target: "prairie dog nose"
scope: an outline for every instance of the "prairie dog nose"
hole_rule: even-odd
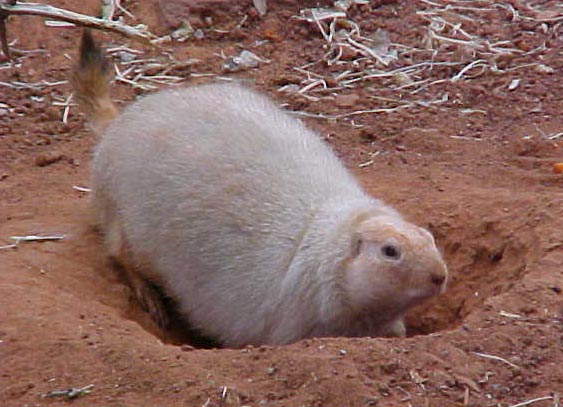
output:
[[[437,285],[442,285],[446,279],[446,275],[443,273],[436,273],[431,275],[431,282]]]

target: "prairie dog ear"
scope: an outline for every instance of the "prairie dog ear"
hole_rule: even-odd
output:
[[[433,234],[428,229],[421,227],[420,226],[420,230],[427,236],[430,237],[431,241],[435,244],[435,239]]]

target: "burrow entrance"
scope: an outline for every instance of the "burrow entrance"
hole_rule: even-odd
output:
[[[407,316],[408,336],[433,333],[458,327],[470,313],[482,309],[487,298],[498,295],[511,289],[512,286],[523,278],[528,262],[533,261],[532,254],[538,252],[537,241],[533,227],[519,229],[516,233],[514,227],[497,220],[484,220],[480,225],[468,227],[468,221],[455,226],[447,222],[429,226],[443,252],[450,271],[450,277],[447,292],[443,295],[413,309]]]
[[[478,226],[467,227],[467,223],[451,224],[447,222],[428,226],[442,249],[450,271],[450,276],[447,293],[413,309],[407,316],[407,336],[423,335],[459,327],[470,313],[482,309],[487,298],[506,292],[524,276],[528,262],[533,261],[531,253],[538,253],[534,228],[520,228],[517,233],[510,226],[499,220],[484,221]],[[131,310],[127,315],[166,343],[191,345],[197,348],[213,348],[219,346],[212,339],[206,338],[189,328],[176,312],[174,302],[169,299],[165,301],[171,320],[169,328],[163,332],[154,325],[132,298]]]

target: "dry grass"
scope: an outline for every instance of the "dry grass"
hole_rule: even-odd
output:
[[[506,75],[517,70],[532,69],[542,73],[552,73],[554,69],[541,63],[518,63],[518,57],[535,55],[546,49],[546,40],[537,48],[525,51],[514,44],[511,38],[503,39],[487,38],[471,31],[470,27],[482,25],[494,14],[504,11],[511,14],[512,22],[527,20],[541,23],[545,38],[555,35],[563,17],[554,11],[535,9],[528,6],[520,11],[510,4],[499,3],[492,0],[459,1],[449,0],[417,0],[418,14],[424,22],[424,35],[416,45],[392,41],[387,31],[379,29],[374,33],[363,33],[359,25],[350,16],[349,8],[354,1],[336,2],[334,8],[321,8],[305,9],[295,18],[312,25],[324,40],[325,51],[322,60],[293,68],[303,77],[299,86],[287,86],[281,90],[296,92],[308,99],[314,101],[359,88],[366,89],[376,95],[383,89],[385,94],[396,94],[394,102],[388,101],[379,104],[378,108],[348,112],[337,115],[303,114],[308,116],[326,119],[346,119],[358,115],[393,112],[401,109],[419,106],[442,105],[449,101],[448,93],[437,95],[432,91],[435,85],[447,83],[462,84],[485,74]],[[516,61],[501,68],[499,61],[508,59]],[[518,87],[519,79],[515,78],[510,84],[510,91]],[[331,72],[330,79],[324,73],[328,67]]]

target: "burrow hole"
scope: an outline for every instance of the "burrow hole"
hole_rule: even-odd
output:
[[[458,328],[469,314],[483,308],[486,299],[509,290],[514,284],[522,278],[526,268],[527,255],[536,240],[531,236],[518,235],[506,230],[502,230],[500,222],[486,221],[479,226],[468,228],[461,225],[452,225],[447,222],[428,225],[442,250],[450,271],[450,275],[447,292],[439,297],[412,309],[407,315],[407,336],[423,335]],[[212,340],[202,336],[188,326],[179,316],[172,300],[164,300],[171,319],[170,328],[163,333],[140,308],[132,298],[130,308],[127,313],[129,317],[166,343],[178,345],[185,344],[200,348],[215,348],[219,345]]]

